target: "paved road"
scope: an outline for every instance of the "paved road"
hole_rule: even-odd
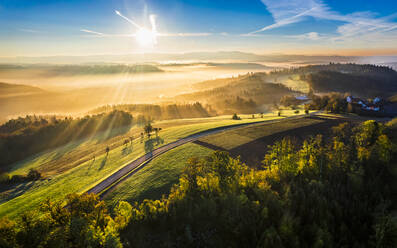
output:
[[[141,169],[149,162],[154,158],[172,149],[187,143],[197,140],[202,137],[225,131],[234,129],[246,126],[260,125],[266,123],[273,123],[283,121],[289,119],[296,119],[304,117],[308,115],[298,115],[276,120],[267,120],[258,122],[250,123],[239,124],[230,126],[221,127],[217,128],[194,134],[189,136],[167,144],[158,148],[154,149],[153,151],[148,153],[129,163],[125,166],[114,173],[102,181],[86,192],[87,193],[91,193],[100,194],[106,192],[115,186],[123,180],[120,180],[129,174],[137,168]],[[314,115],[319,112],[314,112],[309,115]]]

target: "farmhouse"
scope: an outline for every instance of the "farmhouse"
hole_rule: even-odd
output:
[[[383,110],[383,102],[381,98],[377,97],[372,100],[372,101],[359,98],[356,98],[352,96],[348,96],[347,98],[346,96],[346,100],[353,112],[362,113],[371,113],[369,112],[377,113]]]

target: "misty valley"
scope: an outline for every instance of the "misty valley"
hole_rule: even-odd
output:
[[[0,248],[49,248],[246,247],[284,248],[291,247],[362,247],[397,248],[397,7],[396,1],[341,0],[253,0],[247,1],[139,0],[68,0],[1,0],[0,5]]]

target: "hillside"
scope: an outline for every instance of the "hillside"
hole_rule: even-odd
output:
[[[172,119],[193,118],[197,118],[208,117],[216,113],[211,113],[210,108],[206,108],[198,102],[191,104],[140,104],[129,104],[107,105],[96,108],[88,113],[93,114],[115,111],[113,110],[119,110],[128,112],[144,120],[167,120]]]
[[[42,76],[68,76],[91,75],[121,74],[151,73],[156,72],[162,72],[162,70],[157,67],[153,65],[143,64],[135,64],[131,65],[125,64],[102,64],[72,65],[74,64],[66,65],[35,64],[17,65],[8,64],[0,65],[0,76],[4,74],[15,73],[24,73],[35,72]]]
[[[251,73],[246,75],[235,78],[223,79],[219,79],[211,81],[207,81],[196,85],[196,87],[205,88],[214,85],[219,86],[214,88],[187,94],[179,95],[174,98],[178,101],[198,101],[209,104],[213,108],[220,113],[228,114],[236,112],[247,113],[264,112],[264,105],[269,105],[279,101],[282,96],[289,94],[296,93],[282,84],[268,83],[263,79],[263,73]]]
[[[12,84],[4,83],[0,82],[0,98],[2,97],[6,97],[17,96],[34,94],[45,93],[45,91],[37,87],[19,84]]]
[[[299,75],[301,80],[306,81],[314,92],[324,93],[331,92],[346,92],[363,97],[370,97],[381,96],[386,97],[397,91],[397,72],[389,67],[365,64],[337,64],[332,63],[325,65],[314,65],[271,72],[270,76],[274,78],[281,77],[287,75]]]
[[[397,91],[397,73],[394,79],[391,77],[390,79],[380,76],[372,75],[365,75],[349,74],[332,71],[320,71],[320,72],[309,74],[306,79],[312,89],[316,92],[338,92],[342,93],[347,92],[357,96],[366,97],[372,98],[377,96],[386,97],[391,95]]]

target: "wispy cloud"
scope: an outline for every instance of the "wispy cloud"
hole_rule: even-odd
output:
[[[82,29],[79,31],[84,32],[90,34],[95,37],[133,37],[136,35],[134,34],[107,34],[91,30],[86,29]]]
[[[357,12],[345,15],[333,10],[321,0],[280,0],[276,1],[272,0],[260,0],[266,5],[267,9],[272,15],[275,21],[276,22],[248,34],[255,34],[269,30],[301,22],[311,17],[317,19],[343,22],[343,24],[338,27],[336,31],[338,35],[334,39],[344,40],[361,35],[367,35],[371,33],[385,33],[397,30],[397,23],[390,21],[391,17],[378,18],[373,12]],[[314,40],[319,38],[314,31],[308,34],[304,34],[300,37]]]
[[[213,35],[213,33],[156,33],[156,36],[163,37],[200,37]],[[90,34],[95,37],[134,37],[137,35],[135,34],[107,34],[91,30],[86,29],[82,29],[79,31],[84,32]]]
[[[157,34],[158,36],[175,37],[196,37],[209,36],[213,34],[211,33],[161,33]]]
[[[212,33],[161,33],[157,32],[156,21],[156,15],[151,14],[150,16],[149,14],[149,19],[152,27],[151,31],[155,39],[157,36],[168,37],[196,37],[209,36],[214,34]],[[135,37],[138,35],[134,34],[107,34],[91,30],[85,29],[81,29],[80,31],[91,34],[92,35],[96,37]],[[139,30],[145,30],[145,28],[139,25],[135,22],[129,18],[125,16],[120,12],[117,10],[115,10],[116,15],[120,16]],[[222,33],[222,35],[227,35],[226,33]]]
[[[293,38],[301,40],[309,40],[316,41],[322,39],[323,39],[327,36],[323,35],[322,35],[316,32],[311,32],[307,33],[298,35],[288,35],[285,37],[289,38]]]

